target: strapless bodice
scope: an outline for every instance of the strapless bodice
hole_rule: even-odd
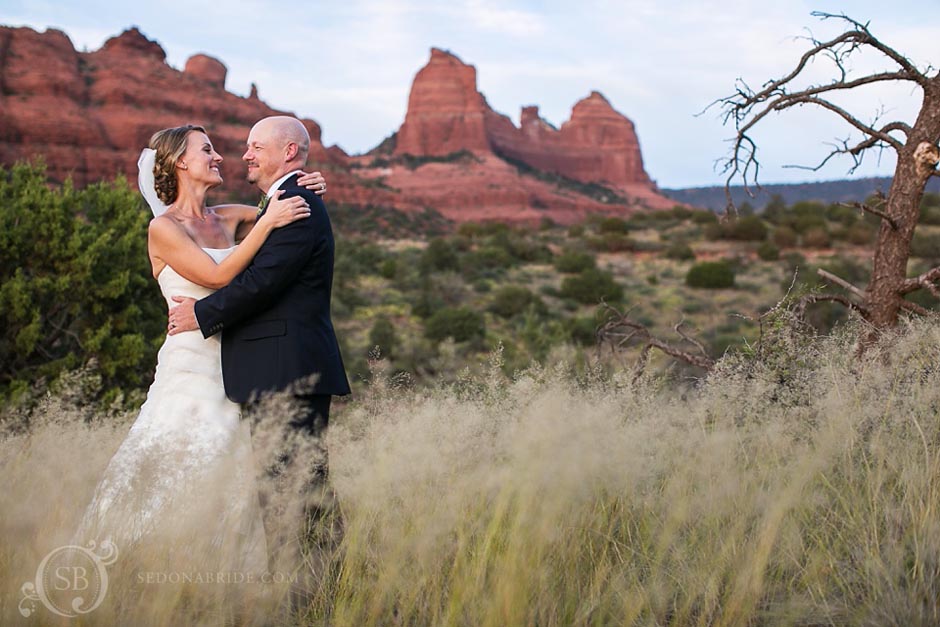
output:
[[[214,290],[194,283],[178,274],[171,266],[166,265],[156,278],[169,308],[178,304],[171,300],[173,296],[182,296],[200,299],[211,294]],[[218,264],[235,250],[235,246],[225,249],[201,248]]]

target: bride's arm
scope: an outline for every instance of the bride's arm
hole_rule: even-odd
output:
[[[263,243],[274,229],[310,216],[310,208],[300,195],[285,199],[275,198],[264,216],[257,221],[256,226],[233,252],[218,264],[169,216],[163,215],[151,221],[148,233],[148,245],[151,256],[164,262],[185,278],[199,285],[214,289],[227,285],[235,276],[247,267]]]
[[[215,211],[233,215],[236,219],[235,241],[240,242],[245,239],[255,224],[257,217],[258,207],[231,204],[214,207]],[[302,173],[298,179],[298,184],[312,191],[317,195],[322,195],[326,193],[326,180],[320,172],[316,171],[311,173]]]

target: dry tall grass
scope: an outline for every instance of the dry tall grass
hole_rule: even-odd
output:
[[[497,373],[423,393],[378,382],[337,420],[330,432],[332,475],[345,520],[342,544],[312,578],[309,605],[297,616],[286,613],[283,586],[246,602],[234,602],[228,586],[140,586],[127,568],[116,570],[106,604],[73,624],[106,624],[118,617],[140,624],[218,624],[222,622],[352,625],[940,625],[940,324],[907,325],[881,352],[856,361],[849,331],[818,341],[784,334],[765,347],[763,359],[727,358],[707,381],[680,392],[654,378],[635,381],[629,376],[577,377],[562,368],[531,370],[510,381]],[[69,408],[52,407],[23,434],[8,436],[2,444],[0,513],[0,605],[3,623],[56,624],[43,607],[27,620],[18,616],[19,585],[32,578],[43,553],[64,542],[123,429],[83,425]]]

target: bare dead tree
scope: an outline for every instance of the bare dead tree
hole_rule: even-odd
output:
[[[879,218],[880,226],[873,256],[871,279],[864,289],[824,271],[819,271],[822,277],[847,291],[848,295],[816,295],[814,299],[841,303],[855,310],[867,321],[872,332],[866,341],[874,341],[878,332],[896,325],[900,309],[923,314],[925,310],[904,299],[904,295],[925,288],[940,298],[940,266],[915,277],[907,277],[906,272],[912,238],[919,219],[921,201],[927,181],[938,174],[937,166],[940,159],[940,72],[929,66],[922,71],[905,56],[873,35],[868,26],[847,16],[816,12],[813,16],[843,23],[845,31],[826,42],[809,36],[809,46],[790,73],[770,81],[756,91],[739,79],[735,93],[712,104],[721,106],[724,124],[733,122],[736,130],[729,157],[723,162],[729,208],[733,210],[730,192],[731,182],[740,176],[746,189],[751,185],[758,186],[759,163],[756,144],[751,135],[753,129],[771,114],[806,105],[823,109],[842,119],[860,138],[839,142],[819,165],[807,168],[815,171],[837,156],[852,159],[851,173],[860,165],[865,154],[872,150],[894,150],[898,159],[892,183],[882,206],[874,207],[859,203],[854,206]],[[863,86],[885,82],[902,82],[923,94],[921,106],[913,125],[897,120],[881,122],[882,113],[869,123],[833,102],[832,97]],[[851,76],[850,60],[862,51],[873,51],[884,58],[888,69],[856,77]],[[828,58],[835,67],[832,80],[796,89],[796,82],[805,77],[808,66],[820,58]]]
[[[673,328],[681,340],[678,344],[666,341],[654,336],[644,324],[631,317],[628,312],[622,312],[607,303],[601,302],[607,315],[607,320],[595,331],[599,347],[606,346],[615,354],[630,346],[640,346],[640,355],[634,369],[637,375],[641,374],[647,363],[652,349],[657,349],[673,358],[709,371],[715,366],[715,360],[710,357],[702,343],[684,331],[684,320],[680,320]]]

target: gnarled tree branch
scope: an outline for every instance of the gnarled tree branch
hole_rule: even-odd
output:
[[[677,334],[686,342],[693,345],[697,352],[691,351],[653,336],[645,325],[607,303],[602,303],[609,315],[608,320],[597,331],[598,341],[606,343],[614,350],[623,348],[635,340],[642,345],[640,357],[637,365],[638,373],[644,367],[651,349],[655,348],[680,361],[708,370],[714,366],[715,362],[707,353],[703,344],[683,331],[684,320],[680,320],[674,327]]]

